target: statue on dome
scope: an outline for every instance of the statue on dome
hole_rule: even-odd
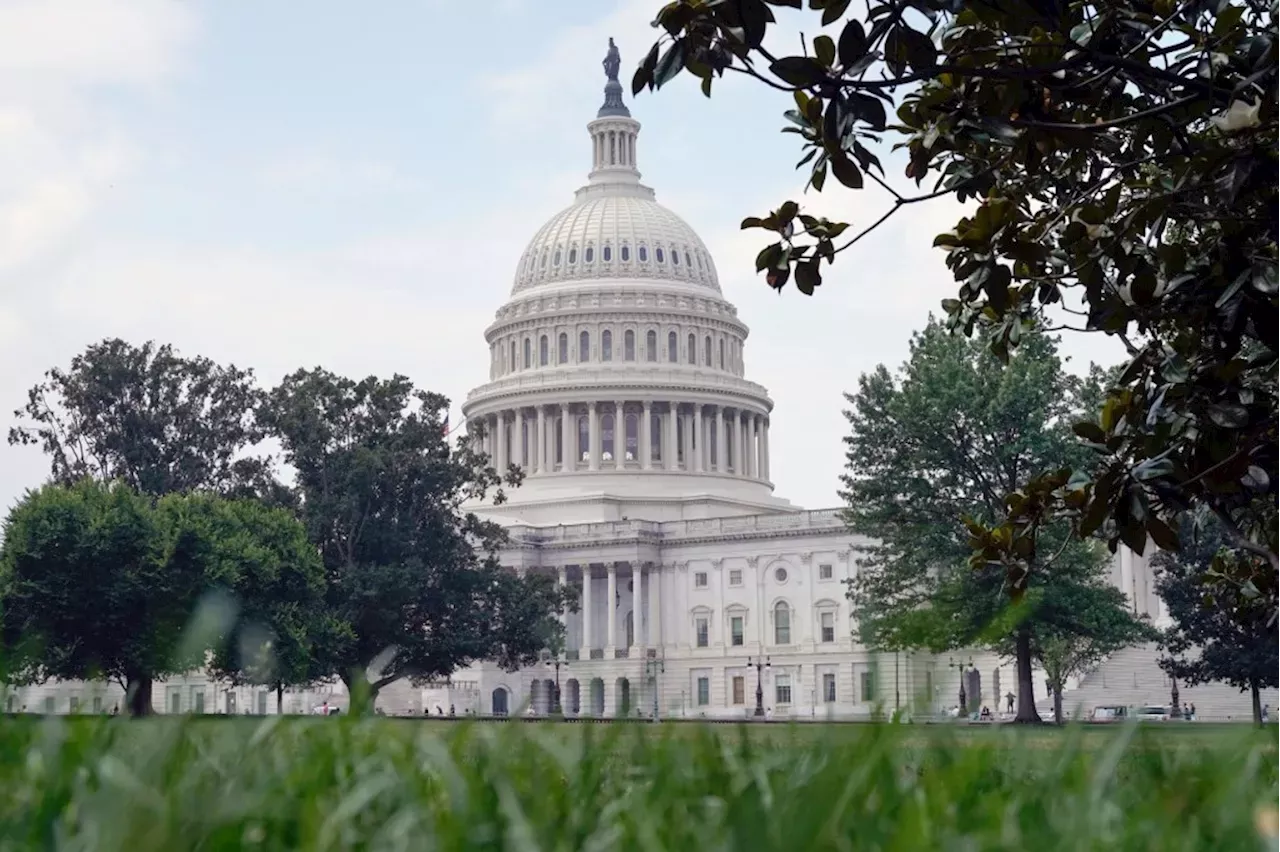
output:
[[[618,80],[618,76],[620,69],[620,54],[616,46],[612,37],[609,37],[609,49],[602,63],[608,80],[614,81]]]

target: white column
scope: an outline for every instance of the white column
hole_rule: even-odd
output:
[[[588,404],[589,412],[589,460],[588,469],[594,471],[599,469],[601,451],[600,432],[600,417],[597,403],[593,402]]]
[[[770,465],[769,432],[770,422],[768,418],[764,418],[762,422],[761,437],[762,478],[767,481],[771,481],[770,474]]]
[[[620,470],[625,469],[626,441],[625,404],[621,401],[615,401],[614,421],[614,469]]]
[[[715,470],[721,473],[725,472],[727,468],[724,421],[724,410],[722,406],[717,405],[716,410],[714,427],[715,431],[715,445],[716,449]]]
[[[537,448],[535,452],[536,473],[547,473],[547,420],[545,407],[540,405],[537,409]]]
[[[582,583],[582,596],[581,605],[583,629],[580,654],[580,658],[584,660],[589,659],[592,646],[592,626],[591,587],[591,566],[584,563],[581,567],[583,576]]]
[[[633,627],[630,645],[630,656],[636,657],[634,649],[641,645],[641,631],[643,627],[640,605],[642,599],[641,594],[642,590],[641,581],[641,567],[639,562],[632,562],[631,567],[632,613],[632,623]]]
[[[617,568],[616,563],[611,561],[607,565],[607,598],[606,602],[607,612],[606,624],[607,628],[606,649],[606,658],[612,658],[616,643],[617,583]]]
[[[563,592],[566,586],[567,580],[567,567],[564,565],[559,565],[557,571],[557,579],[558,591]],[[559,622],[566,631],[564,638],[567,640],[567,613],[563,607],[559,611],[558,618]]]
[[[577,429],[576,418],[571,421],[568,403],[562,403],[560,407],[561,422],[559,434],[562,470],[571,470],[576,466],[577,452]],[[555,451],[552,451],[553,468]],[[553,446],[556,444],[553,436]]]
[[[648,570],[649,606],[649,621],[646,641],[647,647],[658,648],[662,646],[661,620],[661,564],[650,563]]]
[[[524,448],[525,444],[524,437],[525,418],[523,408],[518,408],[515,413],[514,428],[512,442],[512,450],[514,462],[517,466],[525,467],[527,463],[525,457]]]
[[[505,412],[499,412],[496,416],[496,423],[495,438],[497,442],[497,468],[500,474],[506,471],[509,463],[507,450],[508,446],[506,436]]]
[[[701,404],[695,404],[693,412],[693,433],[697,444],[693,462],[693,471],[698,472],[704,471],[704,462],[707,450],[707,443],[702,420]]]
[[[666,470],[673,471],[677,469],[677,460],[678,456],[677,443],[678,431],[677,433],[678,402],[670,402],[668,415],[666,419],[667,435],[663,452]]]
[[[652,407],[650,401],[643,401],[642,418],[639,431],[641,444],[640,453],[643,470],[652,470]]]

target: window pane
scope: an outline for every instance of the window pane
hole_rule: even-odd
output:
[[[589,421],[587,416],[579,416],[578,421],[578,452],[580,461],[589,461],[590,445]]]
[[[612,414],[606,414],[601,418],[602,432],[602,460],[610,461],[614,459],[614,433],[615,419]]]
[[[540,337],[539,350],[539,360],[540,366],[547,367],[549,360],[549,341],[546,335]]]
[[[697,702],[699,706],[705,706],[709,705],[709,678],[703,677],[697,678]]]
[[[579,363],[587,363],[590,359],[590,337],[587,331],[580,332],[579,345],[579,353],[578,357]]]
[[[745,703],[745,682],[743,677],[739,676],[735,676],[732,680],[732,700],[735,705],[741,705]]]
[[[611,331],[605,329],[601,336],[601,361],[611,361],[612,355],[612,338]]]
[[[836,682],[835,675],[831,673],[825,673],[822,680],[823,684],[823,698],[826,703],[835,703],[836,699]]]
[[[743,645],[744,638],[743,619],[741,616],[736,616],[731,619],[731,637],[732,645],[737,646]]]
[[[651,330],[646,333],[646,360],[650,362],[657,362],[657,335],[656,331]]]
[[[674,363],[678,362],[678,338],[676,332],[673,331],[668,334],[668,363]]]
[[[633,330],[626,330],[624,334],[624,359],[627,361],[635,361],[635,335]]]
[[[651,413],[650,435],[651,437],[651,459],[654,463],[663,461],[662,450],[662,417],[657,413]]]
[[[785,603],[779,603],[775,610],[775,644],[783,645],[790,644],[790,615],[789,610]]]
[[[563,364],[568,363],[568,341],[567,334],[561,333],[558,340],[558,363]]]
[[[532,365],[532,350],[531,341],[529,338],[525,338],[523,342],[523,360],[524,368],[529,369]]]
[[[712,366],[712,341],[709,336],[704,339],[704,365],[708,367]]]
[[[696,631],[696,643],[697,647],[707,647],[709,643],[709,627],[708,620],[704,618],[700,618],[695,621]]]
[[[625,443],[626,450],[625,461],[634,461],[638,459],[638,431],[639,427],[638,416],[634,414],[630,414],[625,417],[626,432],[625,435],[626,445]]]
[[[697,362],[697,354],[696,339],[694,334],[690,333],[688,336],[687,345],[687,355],[688,363],[695,366]]]

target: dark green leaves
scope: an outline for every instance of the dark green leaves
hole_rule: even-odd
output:
[[[819,62],[812,58],[800,56],[782,57],[770,65],[770,71],[788,85],[800,88],[806,88],[815,86],[827,78],[827,69]]]
[[[653,76],[653,84],[655,88],[659,88],[674,77],[683,68],[684,60],[684,42],[680,40],[675,40],[657,63]]]
[[[868,46],[865,34],[861,24],[858,20],[854,19],[847,22],[840,35],[838,45],[838,55],[841,64],[847,68],[863,58],[867,51]]]
[[[841,152],[831,158],[831,165],[832,171],[839,182],[850,189],[861,189],[863,185],[863,177],[857,165]]]

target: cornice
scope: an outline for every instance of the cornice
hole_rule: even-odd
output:
[[[728,332],[744,341],[749,335],[749,329],[745,324],[735,319],[728,319],[694,313],[678,313],[667,310],[644,311],[640,310],[622,311],[613,308],[606,310],[582,309],[494,322],[485,330],[485,341],[491,345],[500,338],[525,331],[537,332],[548,329],[570,331],[578,331],[582,325],[617,324],[623,325],[632,324],[638,329],[652,327],[656,330],[666,330],[664,324],[688,327],[692,318],[697,320],[696,327],[703,330],[714,330]]]
[[[495,380],[470,391],[462,407],[465,418],[515,407],[505,402],[522,399],[521,406],[549,405],[567,402],[611,401],[609,394],[643,394],[639,399],[650,398],[655,402],[710,403],[713,399],[737,398],[768,414],[773,409],[773,403],[764,387],[732,375],[697,374],[692,372],[687,376],[668,376],[647,381],[643,371],[618,371],[618,375],[600,375],[600,371],[575,371],[570,368],[561,368],[566,371],[557,376],[542,374],[537,382],[527,374],[519,378],[524,381]],[[538,397],[551,397],[542,401]]]

